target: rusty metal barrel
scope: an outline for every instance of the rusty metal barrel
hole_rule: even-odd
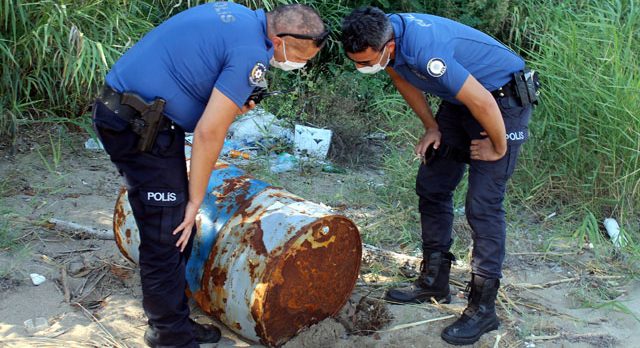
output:
[[[356,225],[346,217],[333,213],[329,207],[307,201],[286,191],[250,177],[237,167],[219,162],[213,171],[209,183],[207,194],[201,208],[192,253],[187,265],[188,293],[204,311],[224,323],[227,327],[243,337],[271,346],[279,346],[305,328],[337,313],[349,298],[358,277],[362,250],[360,236]],[[137,264],[140,239],[125,190],[121,190],[114,212],[114,231],[118,246],[125,257]]]

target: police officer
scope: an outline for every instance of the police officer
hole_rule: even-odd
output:
[[[469,168],[466,216],[473,231],[472,276],[468,306],[460,318],[442,332],[442,339],[453,344],[471,344],[486,332],[497,329],[500,324],[494,308],[505,251],[505,213],[502,205],[507,182],[514,170],[520,147],[528,137],[528,124],[536,97],[533,76],[526,68],[523,59],[495,39],[479,31],[454,21],[432,15],[403,13],[387,15],[374,6],[355,10],[342,21],[342,43],[347,54],[361,73],[374,73],[385,70],[402,96],[422,121],[426,131],[415,147],[415,153],[423,158],[417,177],[416,191],[419,197],[423,246],[423,259],[419,277],[411,286],[391,289],[385,294],[388,300],[401,303],[428,301],[432,297],[447,304],[450,300],[449,275],[453,256],[449,251],[452,244],[453,192],[462,178],[468,161]],[[440,97],[442,101],[434,119],[424,92]]]
[[[106,77],[106,83],[93,108],[94,126],[110,158],[126,181],[129,199],[140,233],[139,259],[143,296],[143,305],[149,325],[144,335],[145,343],[153,347],[197,347],[197,343],[216,342],[220,339],[220,330],[212,326],[202,326],[189,319],[189,309],[186,294],[185,265],[190,254],[196,214],[202,202],[213,166],[217,160],[228,128],[235,117],[255,106],[253,101],[246,103],[253,90],[265,86],[264,75],[269,65],[285,70],[301,69],[318,52],[327,36],[324,25],[317,12],[304,5],[281,6],[268,13],[260,9],[255,11],[234,3],[220,2],[200,5],[175,15],[147,34],[118,60]],[[194,132],[189,179],[185,161],[184,142],[185,132]]]

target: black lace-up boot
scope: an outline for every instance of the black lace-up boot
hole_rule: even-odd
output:
[[[420,275],[418,279],[412,284],[406,287],[390,289],[387,291],[386,298],[388,301],[404,303],[420,303],[428,301],[433,297],[437,301],[441,303],[449,303],[451,299],[449,287],[449,279],[451,264],[455,259],[452,253],[428,250],[425,250],[423,254],[423,260],[421,264]]]
[[[445,328],[441,334],[442,339],[451,344],[458,345],[465,345],[472,344],[478,340],[484,333],[497,329],[500,323],[495,311],[495,302],[499,286],[499,279],[489,279],[473,274],[470,286],[470,291],[468,299],[468,305],[459,319],[449,326]]]

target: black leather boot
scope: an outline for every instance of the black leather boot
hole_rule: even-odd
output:
[[[433,297],[437,301],[441,303],[450,303],[451,299],[449,287],[449,279],[451,264],[455,259],[452,253],[426,250],[423,253],[423,260],[421,264],[421,272],[419,278],[411,285],[406,287],[390,289],[387,292],[385,297],[388,301],[404,303],[420,303],[428,301]]]
[[[215,326],[206,324],[199,324],[192,319],[188,318],[192,325],[194,337],[197,343],[217,343],[221,338],[221,333],[220,329]]]
[[[192,327],[192,332],[195,340],[198,344],[207,343],[217,343],[221,338],[221,333],[220,329],[212,325],[202,324],[197,323],[193,319],[189,318],[189,321]],[[168,345],[161,345],[157,343],[158,339],[156,331],[150,326],[148,326],[144,334],[143,339],[146,344],[151,348],[160,347],[168,347]]]
[[[449,326],[445,328],[441,334],[442,339],[451,344],[456,345],[465,345],[472,344],[478,340],[484,333],[497,329],[500,323],[495,311],[495,302],[499,286],[499,279],[489,279],[473,274],[470,289],[468,305],[459,319]]]

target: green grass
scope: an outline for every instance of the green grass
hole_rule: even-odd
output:
[[[531,66],[541,72],[542,84],[542,104],[535,112],[531,127],[532,138],[525,147],[519,172],[514,181],[525,203],[537,206],[583,206],[594,215],[589,229],[594,230],[604,217],[615,216],[628,231],[637,231],[638,209],[640,205],[640,117],[640,66],[636,63],[640,57],[640,5],[635,1],[589,1],[563,2],[540,0],[522,3],[514,15],[513,38],[525,51]]]
[[[13,251],[19,248],[21,244],[19,241],[20,237],[20,233],[18,231],[16,226],[19,225],[14,221],[16,218],[18,216],[8,209],[2,208],[0,211],[0,252],[7,251]],[[2,206],[6,206],[1,199]]]
[[[122,52],[161,19],[152,13],[153,5],[140,1],[127,2],[91,0],[87,1],[61,1],[43,0],[35,2],[4,0],[0,2],[0,35],[1,90],[0,105],[0,133],[15,136],[19,125],[35,121],[58,123],[76,119],[85,115],[99,85],[109,68]]]

